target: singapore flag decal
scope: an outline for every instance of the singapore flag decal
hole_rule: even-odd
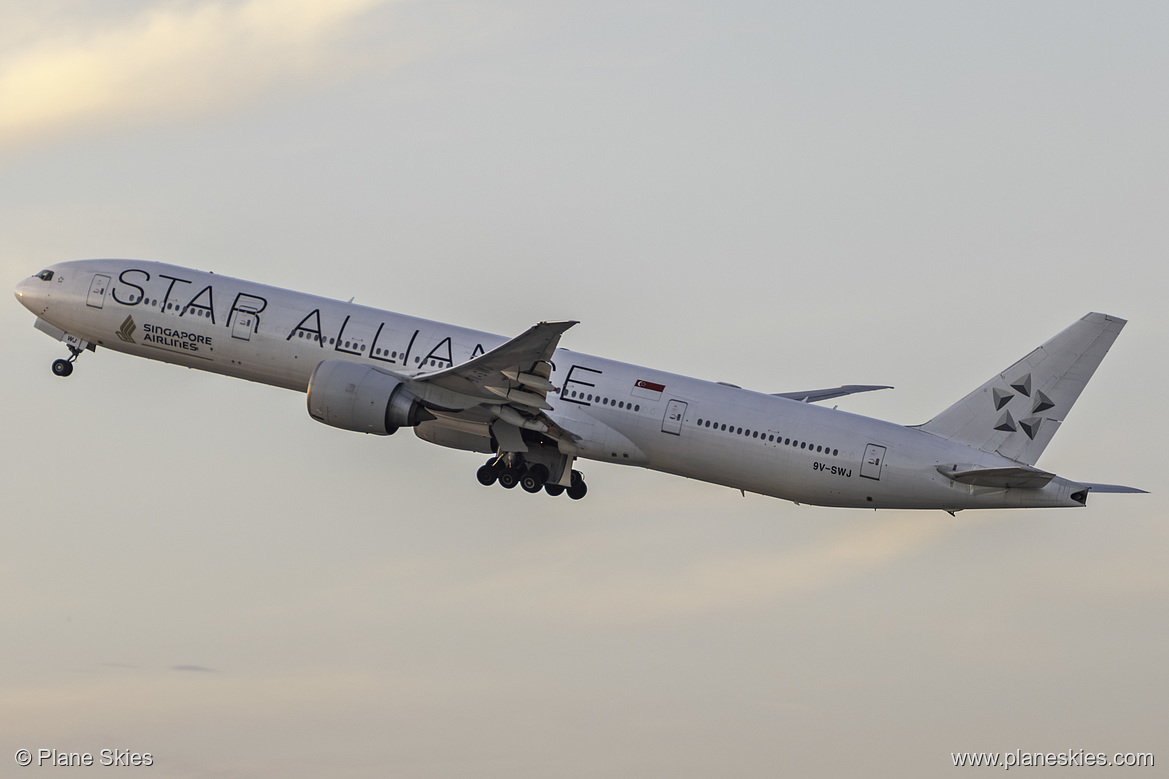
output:
[[[630,395],[650,400],[659,400],[665,388],[664,385],[646,380],[637,380],[634,385]]]

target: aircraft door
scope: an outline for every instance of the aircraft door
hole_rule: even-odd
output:
[[[232,331],[232,337],[241,340],[249,340],[254,329],[256,317],[256,313],[238,308],[235,312],[235,319]]]
[[[100,309],[103,308],[105,295],[110,283],[111,277],[103,274],[95,274],[91,284],[87,299],[87,306]]]
[[[879,481],[885,458],[886,447],[874,444],[868,444],[865,450],[863,459],[859,474],[862,477]]]
[[[681,429],[687,407],[687,403],[679,400],[670,400],[667,404],[662,426],[662,432],[677,435],[681,435]]]

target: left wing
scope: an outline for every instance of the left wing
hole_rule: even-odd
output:
[[[802,402],[817,402],[856,393],[885,389],[892,389],[892,386],[880,385],[845,385],[835,388],[783,393],[773,393],[774,396],[786,398]]]
[[[463,363],[435,372],[404,375],[377,368],[408,383],[409,389],[429,407],[455,415],[482,423],[497,419],[515,427],[543,433],[557,440],[576,441],[578,437],[558,425],[544,413],[552,408],[547,399],[548,393],[558,391],[549,380],[551,373],[550,359],[563,333],[578,322],[542,322],[496,348]]]

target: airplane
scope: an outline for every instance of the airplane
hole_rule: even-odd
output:
[[[70,356],[52,363],[53,374],[69,377],[80,354],[98,347],[307,393],[308,415],[339,429],[385,436],[407,427],[426,442],[492,456],[476,471],[479,483],[581,499],[588,489],[577,463],[578,459],[637,466],[803,504],[870,509],[970,509],[1085,506],[1089,493],[1145,492],[1136,488],[1068,480],[1035,465],[1126,322],[1097,312],[1085,316],[924,424],[905,426],[815,405],[828,399],[890,387],[862,385],[769,394],[560,349],[559,341],[575,321],[541,322],[511,339],[478,331],[172,265],[140,260],[94,259],[58,263],[18,283],[14,294],[36,317],[35,328],[65,343]]]

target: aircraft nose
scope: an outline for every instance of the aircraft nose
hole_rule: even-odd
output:
[[[17,284],[14,290],[14,294],[17,300],[28,309],[32,310],[36,303],[34,291],[31,286],[35,280],[32,278],[26,278]]]

